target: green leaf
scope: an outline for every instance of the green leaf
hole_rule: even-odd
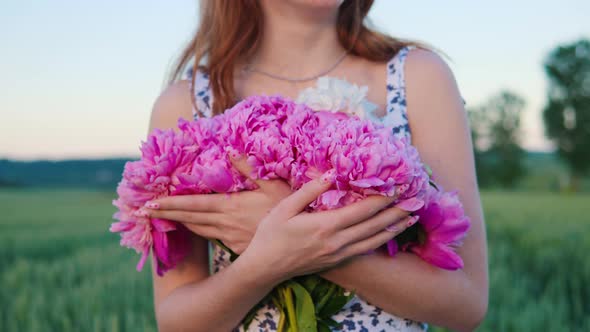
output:
[[[427,164],[423,163],[423,166],[429,177],[432,177],[433,172],[432,171],[432,170]]]
[[[439,190],[438,186],[431,180],[429,180],[429,184],[436,189]]]
[[[332,330],[330,326],[331,325],[329,325],[323,321],[318,321],[318,332],[331,332]]]
[[[316,287],[320,284],[323,279],[317,275],[313,274],[311,275],[307,275],[300,277],[296,279],[308,292],[308,293],[313,294],[314,291]]]
[[[342,323],[337,322],[331,318],[326,318],[321,320],[322,323],[327,325],[331,327],[341,327]]]
[[[246,314],[246,315],[243,320],[244,329],[247,331],[251,323],[255,317],[258,310],[258,305],[254,307]]]
[[[288,284],[293,291],[295,299],[295,309],[297,321],[297,331],[306,332],[317,332],[317,322],[315,314],[315,307],[310,294],[302,285],[294,281],[290,281]]]
[[[334,293],[337,289],[338,286],[336,284],[329,282],[326,283],[329,284],[324,294],[322,294],[322,295],[317,302],[316,308],[316,313],[318,313],[322,310],[326,303],[330,300]]]
[[[328,291],[332,283],[322,278],[320,278],[320,279],[316,285],[311,293],[312,298],[314,301],[314,303],[318,303],[319,301]]]
[[[323,317],[321,318],[326,317],[328,318],[340,311],[346,304],[349,300],[349,297],[344,295],[336,295],[338,296],[334,296],[327,301],[325,305],[319,312],[318,316]]]

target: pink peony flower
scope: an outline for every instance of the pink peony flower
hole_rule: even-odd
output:
[[[302,165],[307,173],[316,174],[335,168],[337,176],[334,191],[328,191],[318,198],[311,207],[320,210],[338,208],[375,194],[393,197],[397,197],[396,203],[401,203],[407,199],[417,200],[419,204],[423,204],[423,200],[428,184],[428,176],[415,148],[406,142],[395,137],[387,127],[353,117],[341,118],[332,114],[319,114],[325,120],[332,117],[332,121],[323,121],[313,139],[312,143],[306,146],[298,147],[303,151],[302,158]]]
[[[416,242],[410,242],[404,246],[404,250],[413,252],[429,263],[444,269],[453,270],[459,269],[463,267],[463,262],[461,258],[455,251],[465,236],[470,226],[469,218],[465,216],[461,202],[459,200],[456,192],[446,192],[431,188],[432,196],[427,206],[415,212],[420,218],[418,223],[419,227],[418,238]]]
[[[121,232],[121,245],[132,248],[142,255],[136,269],[141,270],[150,252],[153,251],[156,263],[157,273],[160,275],[180,262],[190,248],[187,241],[189,233],[182,225],[164,220],[147,218],[140,210],[147,201],[168,195],[174,191],[174,185],[180,183],[179,177],[189,171],[196,156],[194,136],[182,132],[176,133],[171,130],[155,130],[141,146],[142,160],[126,163],[123,174],[123,178],[117,189],[119,198],[112,203],[120,210],[113,216],[120,221],[111,225],[111,232]]]
[[[278,97],[258,97],[246,99],[225,112],[225,121],[220,129],[219,134],[222,138],[228,152],[246,155],[248,164],[256,170],[256,177],[262,179],[289,178],[291,166],[294,159],[294,154],[289,139],[282,130],[282,125],[287,119],[288,114],[292,114],[297,105],[291,101]]]
[[[339,208],[375,194],[396,198],[392,205],[418,213],[423,236],[401,243],[391,240],[387,247],[391,256],[400,249],[414,252],[424,259],[442,268],[455,269],[462,265],[460,258],[453,250],[467,230],[469,223],[455,194],[439,192],[430,187],[428,172],[420,160],[417,150],[406,141],[392,135],[391,128],[339,112],[315,111],[304,105],[279,97],[256,96],[244,100],[222,114],[214,117],[191,122],[179,119],[178,130],[155,130],[141,146],[142,158],[126,164],[117,192],[120,197],[112,203],[120,210],[113,217],[119,221],[112,224],[110,231],[121,233],[121,245],[135,249],[142,256],[136,268],[141,269],[151,252],[159,276],[176,266],[189,252],[191,245],[191,233],[182,224],[160,219],[149,219],[142,209],[147,201],[167,196],[192,194],[225,193],[255,189],[255,184],[232,167],[228,154],[243,154],[253,169],[252,177],[259,179],[284,179],[295,190],[329,170],[336,170],[335,186],[318,197],[309,207],[309,211]]]

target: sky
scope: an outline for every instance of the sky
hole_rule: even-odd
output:
[[[80,1],[70,0],[2,0],[0,4],[0,158],[35,159],[96,158],[126,156],[137,156],[139,143],[145,138],[152,105],[164,86],[164,78],[174,60],[195,29],[197,22],[197,0],[125,0]],[[394,36],[424,41],[446,52],[467,106],[478,106],[503,89],[510,89],[523,97],[528,103],[523,115],[523,145],[530,150],[550,150],[552,144],[544,139],[541,112],[545,101],[546,81],[542,66],[544,58],[553,47],[582,38],[590,38],[590,0],[549,1],[545,0],[496,1],[436,0],[411,1],[377,0],[369,16],[378,29]]]

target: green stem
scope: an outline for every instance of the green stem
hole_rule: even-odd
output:
[[[276,295],[272,297],[272,301],[277,308],[280,314],[279,321],[277,328],[277,332],[283,332],[285,327],[285,312],[283,307],[281,303],[281,297],[279,292],[278,297],[278,299]]]
[[[287,286],[283,286],[283,291],[287,314],[287,317],[289,321],[290,329],[288,330],[296,332],[298,331],[297,326],[297,319],[296,317],[294,304],[293,297],[291,289]]]

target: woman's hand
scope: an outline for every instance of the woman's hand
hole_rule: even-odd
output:
[[[150,217],[171,220],[183,223],[191,231],[205,238],[219,240],[234,252],[240,254],[245,250],[255,233],[259,223],[281,200],[291,194],[291,190],[288,184],[281,180],[252,180],[258,185],[259,189],[228,194],[214,194],[171,196],[148,202],[145,207]],[[232,159],[233,166],[250,179],[251,169],[244,158]]]
[[[350,257],[366,253],[379,247],[416,222],[415,217],[410,217],[407,212],[397,208],[385,208],[393,202],[393,198],[380,196],[372,196],[361,201],[339,209],[312,213],[301,212],[322,193],[329,189],[334,179],[334,172],[328,172],[318,179],[306,183],[302,188],[280,202],[260,223],[251,243],[240,258],[263,270],[277,281],[285,280],[295,276],[317,272],[332,266]]]

